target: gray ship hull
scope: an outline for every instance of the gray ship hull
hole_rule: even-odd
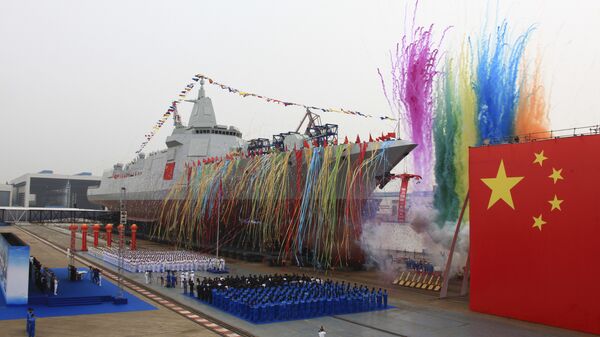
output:
[[[121,188],[126,188],[125,200],[129,219],[133,221],[146,222],[152,222],[157,221],[164,201],[171,188],[185,179],[178,179],[186,172],[185,163],[190,163],[190,158],[182,158],[180,162],[175,162],[173,175],[171,179],[165,180],[163,169],[168,162],[166,152],[164,156],[156,155],[146,160],[145,169],[138,173],[121,176],[107,174],[103,177],[99,188],[88,190],[88,200],[102,205],[111,210],[118,210],[121,196]],[[413,143],[403,140],[393,140],[385,142],[368,142],[364,156],[367,158],[385,151],[385,159],[376,167],[374,176],[381,177],[387,174],[417,146]],[[344,163],[355,163],[359,158],[361,147],[357,144],[347,145],[343,144],[338,146],[349,147],[349,153],[343,156],[350,159]],[[365,190],[369,196],[379,182],[375,180],[365,182]],[[239,164],[243,166],[247,159],[241,158]],[[289,163],[295,167],[289,170],[296,173],[295,163]],[[305,177],[307,168],[303,166],[302,173]],[[340,194],[340,200],[342,200],[344,194]]]

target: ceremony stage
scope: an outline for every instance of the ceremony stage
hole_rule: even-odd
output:
[[[156,310],[156,308],[123,290],[123,295],[127,300],[127,304],[114,304],[114,299],[118,292],[118,287],[104,278],[101,286],[96,285],[88,278],[76,282],[68,281],[67,268],[52,268],[59,280],[57,296],[48,293],[44,294],[31,281],[29,287],[29,298],[28,305],[8,306],[4,298],[0,295],[0,320],[7,320],[24,318],[28,307],[33,308],[37,317],[49,317],[128,312],[137,311]]]

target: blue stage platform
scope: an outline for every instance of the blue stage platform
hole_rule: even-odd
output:
[[[19,319],[26,317],[26,311],[28,307],[32,307],[38,317],[49,317],[94,314],[112,313],[151,310],[157,309],[153,306],[124,291],[123,296],[129,300],[127,304],[118,305],[113,303],[114,296],[118,295],[118,287],[105,279],[102,280],[102,287],[98,286],[88,279],[72,282],[67,279],[67,268],[54,268],[54,272],[59,279],[58,295],[44,294],[35,287],[30,284],[29,305],[8,306],[0,293],[0,320]]]

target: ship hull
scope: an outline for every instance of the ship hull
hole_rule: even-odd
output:
[[[106,207],[110,210],[119,210],[121,195],[121,188],[125,188],[126,193],[124,199],[129,221],[152,222],[159,220],[160,212],[164,205],[164,201],[171,189],[177,184],[181,184],[180,176],[187,173],[182,169],[176,173],[174,178],[170,180],[164,180],[164,174],[161,178],[161,172],[156,170],[135,176],[117,179],[109,176],[102,179],[100,188],[96,190],[90,189],[88,193],[89,200]],[[350,160],[344,160],[345,165],[356,163],[361,155],[366,158],[385,152],[385,158],[374,169],[373,177],[381,177],[390,172],[417,145],[403,140],[387,141],[384,147],[378,142],[367,143],[362,155],[359,144],[347,145],[340,145],[348,148],[348,153],[344,156]],[[368,196],[375,188],[379,181],[375,180],[363,182],[363,190],[367,192],[362,197]],[[308,165],[304,164],[301,169],[303,177],[307,175]],[[298,193],[292,187],[289,198],[294,199]],[[339,194],[339,200],[343,205],[346,194]],[[290,172],[296,172],[295,164],[291,163]],[[246,159],[233,159],[241,161],[240,165],[245,165]],[[176,167],[184,167],[183,162],[176,163]],[[161,164],[152,166],[161,167]],[[345,183],[340,180],[340,184]]]

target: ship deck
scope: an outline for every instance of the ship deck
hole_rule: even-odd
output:
[[[155,284],[144,286],[141,292],[132,287],[129,291],[142,299],[157,306],[159,310],[135,313],[92,315],[48,318],[40,318],[37,322],[37,332],[44,336],[80,336],[85,328],[85,336],[211,336],[215,335],[228,336],[300,337],[316,335],[318,329],[322,324],[330,336],[358,337],[363,336],[429,336],[433,337],[460,336],[515,336],[530,337],[553,336],[592,336],[587,334],[504,318],[471,312],[468,308],[468,298],[454,297],[444,300],[438,300],[435,293],[391,286],[390,281],[393,276],[373,271],[351,272],[344,271],[322,272],[294,267],[270,267],[260,263],[252,263],[226,259],[232,274],[244,274],[298,272],[366,284],[375,287],[386,287],[390,292],[390,303],[394,308],[383,311],[352,314],[268,324],[255,325],[214,309],[182,294],[180,289],[163,288]],[[51,267],[62,267],[68,262],[65,255],[48,244],[65,247],[69,244],[69,235],[48,225],[27,225],[19,227],[1,227],[0,231],[15,231],[31,246],[32,254],[40,258],[42,263]],[[0,321],[0,328],[10,335],[23,335],[24,320]],[[138,248],[169,249],[169,246],[143,240],[138,240]],[[135,285],[144,285],[144,275],[124,272],[126,279]],[[108,271],[116,271],[115,267],[93,258],[87,254],[79,254],[83,258],[102,266]],[[170,305],[156,303],[157,296],[185,312],[181,314]],[[200,316],[212,321],[205,324],[189,316]],[[198,271],[199,276],[209,276]]]

